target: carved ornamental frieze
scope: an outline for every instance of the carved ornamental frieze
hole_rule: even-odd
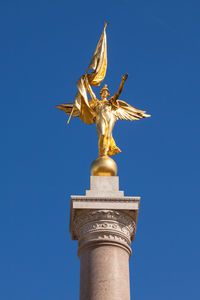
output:
[[[95,243],[95,247],[99,243],[114,243],[119,246],[125,248],[131,255],[131,247],[130,249],[131,240],[133,240],[135,233],[136,226],[135,222],[131,216],[123,211],[107,210],[83,210],[78,213],[74,216],[73,225],[74,236],[79,242],[79,252],[86,247],[92,247]]]

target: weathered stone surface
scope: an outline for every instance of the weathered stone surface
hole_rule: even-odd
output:
[[[80,254],[80,259],[81,263],[80,290],[80,300],[130,300],[129,273],[129,257],[128,253],[121,248],[113,246],[112,244],[109,245],[102,245],[98,247],[88,248]]]

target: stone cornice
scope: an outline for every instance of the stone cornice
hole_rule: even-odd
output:
[[[110,201],[115,202],[136,202],[140,201],[141,198],[139,197],[130,197],[126,196],[122,197],[94,197],[82,196],[72,195],[71,198],[72,200],[77,201],[97,201],[106,202]]]

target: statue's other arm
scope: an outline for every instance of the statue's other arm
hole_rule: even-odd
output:
[[[118,90],[116,94],[112,97],[111,97],[110,101],[111,100],[114,104],[116,101],[119,97],[119,96],[121,93],[123,89],[124,84],[128,77],[128,76],[127,72],[123,77],[122,75],[122,79]]]

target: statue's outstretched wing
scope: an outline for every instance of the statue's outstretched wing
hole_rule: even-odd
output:
[[[74,103],[63,103],[65,104],[56,105],[56,109],[57,108],[61,110],[67,114],[68,115],[70,115],[70,113],[72,117],[81,117],[81,105],[78,104],[78,102],[75,106]],[[91,110],[93,110],[94,104],[94,102],[90,100],[87,102],[89,103],[89,108],[90,106]],[[93,120],[89,120],[91,121],[90,125],[91,124],[95,122]],[[72,111],[72,115],[71,113]]]
[[[124,101],[120,100],[116,100],[117,105],[114,105],[114,109],[113,113],[114,113],[116,117],[122,120],[138,120],[142,118],[148,117],[152,116],[147,114],[146,115],[146,111],[143,111],[136,108],[130,105]]]
[[[64,104],[56,105],[56,109],[57,108],[61,110],[67,114],[70,115],[73,108],[72,117],[79,117],[80,113],[80,112],[77,107],[74,107],[74,109],[73,109],[74,103],[68,103]]]

